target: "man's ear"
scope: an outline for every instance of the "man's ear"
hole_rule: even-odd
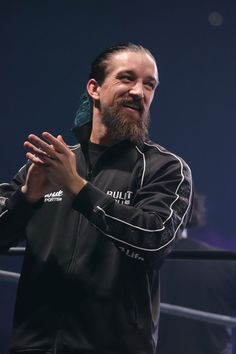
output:
[[[89,94],[92,99],[97,100],[99,99],[100,87],[95,79],[90,79],[87,84],[87,90]]]

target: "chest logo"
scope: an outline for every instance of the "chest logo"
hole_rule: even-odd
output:
[[[107,191],[107,194],[111,196],[115,199],[117,203],[126,205],[130,205],[131,203],[131,199],[133,192],[131,191],[125,191],[127,192],[119,191]]]
[[[63,192],[62,190],[58,190],[60,191],[52,192],[50,193],[45,195],[44,198],[44,202],[58,202],[62,201]]]

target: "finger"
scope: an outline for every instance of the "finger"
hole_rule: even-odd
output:
[[[56,151],[60,153],[64,153],[68,151],[68,149],[61,135],[59,135],[56,137],[55,137],[51,134],[47,132],[43,132],[42,135],[46,140],[52,144]],[[60,137],[59,139],[57,138]]]
[[[42,166],[47,164],[42,160],[42,159],[35,155],[29,152],[27,152],[26,155],[27,159],[34,163],[35,164],[40,165]]]
[[[58,135],[57,138],[57,140],[61,142],[63,144],[67,146],[67,145],[64,140],[62,136],[60,135]]]
[[[42,150],[31,143],[27,141],[24,144],[24,145],[29,151],[30,160],[35,162],[36,164],[37,162],[41,163],[49,165],[47,166],[52,165],[53,162],[51,161],[56,160],[51,156],[50,156],[43,151]],[[37,157],[38,157],[38,160],[34,158]],[[32,157],[33,156],[35,157]]]
[[[54,146],[49,144],[37,136],[33,134],[31,134],[28,136],[28,140],[30,140],[24,144],[27,148],[31,149],[35,153],[41,155],[44,153],[49,157],[55,160],[57,157],[57,155],[58,151],[56,151]]]
[[[48,143],[44,141],[40,138],[37,136],[33,134],[30,134],[28,137],[28,146],[26,147],[34,146],[35,149],[39,149],[36,151],[43,151],[47,154],[50,155],[50,152],[53,150]]]
[[[24,142],[24,147],[26,148],[35,155],[39,156],[43,158],[44,157],[50,157],[47,153],[40,148],[39,148],[30,142],[29,141],[25,141],[27,142]]]

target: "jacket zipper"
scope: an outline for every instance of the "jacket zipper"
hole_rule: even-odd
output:
[[[72,271],[73,263],[74,265],[75,258],[78,252],[79,246],[79,233],[76,238],[76,240],[74,250],[70,263],[68,267],[68,273]],[[92,168],[90,163],[87,163],[86,170],[86,178],[89,182],[91,180],[92,174],[93,173]],[[76,230],[80,230],[81,220],[82,219],[80,215],[78,217],[79,219],[76,226]]]
[[[64,314],[62,314],[58,319],[59,324],[60,322],[60,327],[59,327],[57,332],[55,338],[53,346],[52,350],[53,348],[52,354],[56,354],[60,352],[60,343],[61,345],[60,341],[62,332],[61,325],[61,324],[63,321]]]
[[[68,271],[66,272],[70,273],[72,271],[72,267],[74,263],[76,255],[77,255],[78,251],[79,238],[79,234],[77,234],[76,239],[76,240],[73,253],[71,259],[71,260],[68,266]],[[75,230],[79,230],[81,223],[81,217],[79,214],[78,219],[77,226],[76,224]]]

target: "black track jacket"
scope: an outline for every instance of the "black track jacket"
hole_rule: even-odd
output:
[[[154,354],[156,344],[159,314],[159,266],[172,248],[177,231],[185,226],[191,207],[192,192],[191,173],[187,164],[179,157],[160,146],[149,141],[138,147],[127,141],[123,141],[109,148],[100,157],[92,171],[88,169],[83,149],[79,145],[73,148],[77,158],[78,174],[90,181],[74,199],[69,198],[61,189],[53,191],[35,204],[28,203],[20,191],[20,186],[24,183],[28,166],[23,167],[9,183],[0,184],[0,246],[2,250],[14,245],[23,237],[26,241],[26,252],[17,294],[12,341],[12,353],[56,353],[65,354],[69,353],[124,354]]]

